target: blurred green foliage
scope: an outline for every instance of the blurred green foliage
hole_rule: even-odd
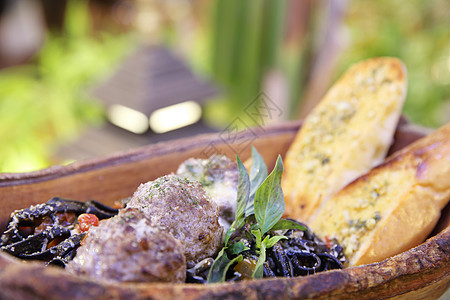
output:
[[[218,127],[224,126],[237,116],[241,117],[249,125],[256,125],[246,114],[242,113],[244,108],[252,102],[262,90],[261,86],[267,71],[281,64],[280,56],[283,49],[284,21],[286,14],[286,0],[273,1],[267,0],[250,1],[232,0],[218,0],[209,3],[208,16],[204,21],[202,28],[198,29],[197,39],[194,44],[197,48],[192,51],[192,58],[195,66],[206,71],[224,88],[224,94],[210,102],[206,109],[206,120]]]
[[[303,23],[308,32],[303,36],[299,36],[293,44],[286,35],[289,30],[297,31],[297,35],[303,32],[297,28],[288,22],[290,9],[297,8],[292,1],[281,0],[277,1],[265,0],[246,1],[234,0],[218,0],[209,3],[208,17],[203,19],[193,46],[192,60],[194,66],[207,72],[224,87],[224,95],[207,107],[207,117],[212,124],[225,126],[238,116],[245,118],[243,110],[264,88],[264,80],[269,71],[274,70],[281,72],[286,80],[290,106],[283,116],[288,119],[293,118],[308,87],[308,78],[319,53],[326,13],[328,1],[312,1],[302,8],[309,10],[304,14],[297,13],[298,18],[309,16],[309,20]],[[332,72],[335,79],[343,73],[350,65],[366,58],[381,56],[393,56],[402,59],[408,68],[408,95],[403,112],[414,122],[422,125],[434,127],[450,121],[450,0],[412,0],[408,1],[372,0],[349,1],[345,18],[344,50],[337,55],[338,65]]]
[[[450,1],[444,0],[432,0],[424,1],[420,0],[400,1],[381,0],[377,1],[365,0],[351,2],[347,19],[347,25],[352,43],[340,58],[340,65],[337,71],[338,75],[351,64],[362,59],[377,56],[393,56],[402,59],[408,68],[408,93],[404,108],[404,112],[413,122],[427,126],[436,127],[450,121]]]
[[[64,27],[61,33],[49,33],[42,47],[29,64],[0,70],[0,144],[0,172],[15,172],[28,171],[46,167],[54,163],[51,154],[57,146],[77,136],[82,128],[89,124],[100,124],[104,119],[102,106],[88,94],[89,88],[110,71],[116,62],[124,55],[130,44],[130,36],[113,36],[101,33],[93,37],[86,1],[73,0],[68,2]]]

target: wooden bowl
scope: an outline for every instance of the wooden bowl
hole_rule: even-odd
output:
[[[431,299],[440,297],[450,286],[450,246],[449,207],[443,211],[441,219],[432,235],[421,245],[378,263],[358,267],[329,271],[305,277],[268,279],[231,283],[205,285],[148,283],[144,284],[121,283],[115,284],[98,282],[82,277],[74,276],[56,267],[43,267],[40,263],[22,262],[4,253],[0,253],[0,299],[44,298],[49,299],[74,298],[81,299],[110,299],[114,298],[137,299],[212,299],[216,298],[239,299],[281,299],[304,298],[328,298],[333,299],[364,298]],[[262,128],[254,128],[241,132],[225,132],[215,135],[204,135],[152,145],[100,159],[79,162],[66,166],[55,166],[35,172],[16,174],[0,174],[0,230],[4,230],[10,214],[13,210],[44,202],[55,196],[80,200],[95,199],[110,205],[117,200],[131,195],[139,184],[176,170],[180,163],[189,157],[206,157],[214,153],[222,153],[234,158],[237,153],[243,161],[250,156],[250,145],[254,145],[264,157],[268,166],[272,167],[278,154],[284,155],[300,126],[300,121]],[[392,151],[402,147],[424,135],[423,130],[418,130],[403,122],[397,129]]]

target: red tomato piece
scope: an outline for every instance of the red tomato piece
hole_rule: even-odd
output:
[[[98,217],[93,214],[88,214],[84,213],[78,216],[78,227],[80,232],[85,232],[89,230],[91,226],[97,226],[99,225],[99,221]]]

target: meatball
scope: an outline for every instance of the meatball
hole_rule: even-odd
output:
[[[65,267],[70,273],[85,275],[95,279],[129,282],[173,282],[180,283],[185,281],[186,273],[186,261],[182,244],[169,233],[157,227],[151,226],[150,220],[145,217],[143,213],[136,209],[123,209],[120,215],[101,221],[98,227],[92,227],[87,236],[83,241],[83,245],[78,248],[75,258]]]
[[[190,180],[195,180],[200,182],[208,195],[219,206],[219,223],[226,228],[234,221],[237,203],[237,198],[238,180],[239,174],[237,164],[224,155],[214,155],[207,159],[203,159],[191,158],[182,163],[177,170],[177,175]]]
[[[140,185],[127,205],[127,207],[137,208],[141,209],[150,220],[153,226],[159,226],[166,229],[184,245],[186,259],[189,265],[196,263],[205,258],[214,256],[220,250],[222,242],[223,227],[218,223],[218,209],[216,204],[207,196],[200,183],[187,180],[171,174]]]

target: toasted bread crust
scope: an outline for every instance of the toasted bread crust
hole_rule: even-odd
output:
[[[382,162],[392,141],[394,131],[401,113],[407,87],[405,66],[400,60],[393,58],[377,58],[366,60],[351,67],[333,86],[313,111],[309,114],[286,155],[285,162],[286,169],[282,183],[286,205],[286,216],[301,220],[305,222],[310,222],[315,212],[327,202],[329,198],[349,182],[368,171],[374,166]]]
[[[381,165],[355,180],[330,199],[326,206],[319,211],[316,217],[310,225],[319,235],[337,238],[343,244],[350,266],[377,262],[409,249],[421,243],[430,233],[439,219],[441,209],[448,203],[450,196],[450,123],[430,135],[421,139],[405,148],[395,153]]]

